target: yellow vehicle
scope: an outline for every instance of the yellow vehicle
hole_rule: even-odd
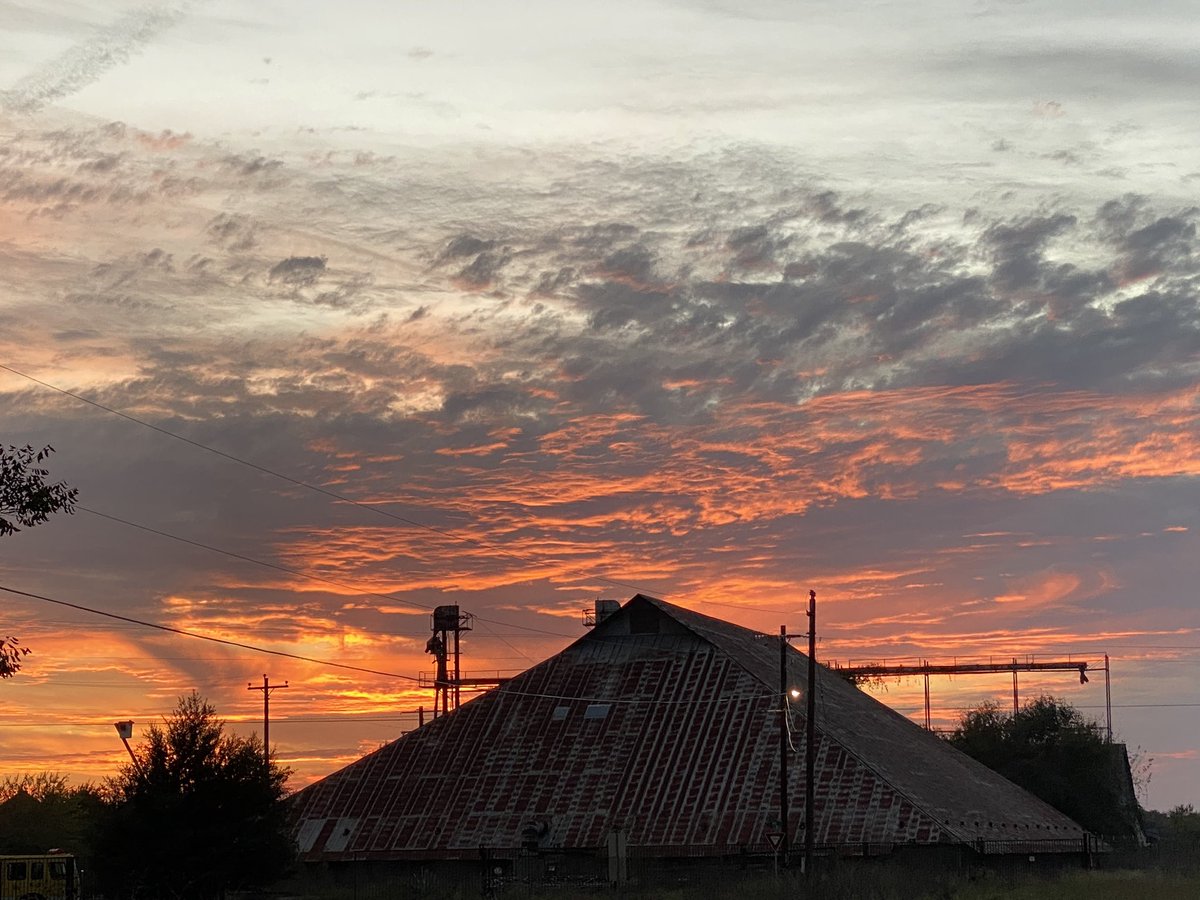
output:
[[[44,855],[0,855],[0,900],[78,900],[80,893],[79,873],[75,857],[69,854],[52,852]]]

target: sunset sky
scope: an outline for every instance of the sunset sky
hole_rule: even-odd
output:
[[[127,759],[111,723],[133,718],[138,738],[194,688],[239,732],[261,731],[261,676],[291,685],[272,696],[271,739],[301,787],[417,724],[432,606],[454,602],[477,617],[466,644],[466,674],[517,673],[583,635],[582,608],[642,591],[762,631],[804,632],[807,590],[819,592],[821,659],[1112,658],[1114,730],[1154,763],[1145,805],[1200,804],[1200,208],[1199,22],[1190,3],[1042,2],[803,3],[684,0],[492,3],[0,1],[0,443],[53,445],[52,474],[80,488],[80,510],[0,541],[1,630],[33,648],[20,675],[0,684],[0,774],[54,770],[81,781],[109,776]],[[1011,678],[935,679],[936,725],[990,696],[1009,703]],[[1068,674],[1022,679],[1026,693],[1053,692],[1102,717],[1103,677],[1083,686]],[[53,600],[376,673],[339,668],[171,634],[49,602]],[[877,687],[880,699],[920,719],[920,684]]]

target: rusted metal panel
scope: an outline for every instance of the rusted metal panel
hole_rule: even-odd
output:
[[[523,832],[532,827],[546,847],[600,849],[614,827],[626,830],[630,846],[688,847],[696,854],[768,844],[766,835],[777,828],[779,755],[778,640],[640,595],[570,647],[512,680],[296,794],[299,836],[314,835],[305,859],[337,859],[355,853],[377,858],[443,857],[480,848],[521,846]],[[819,669],[815,792],[816,843],[887,845],[1083,835],[1077,825],[834,675]],[[796,740],[789,775],[790,802],[796,809],[804,796],[803,742]],[[804,656],[789,650],[788,679],[806,691]],[[352,820],[356,824],[342,845],[325,823]],[[800,817],[791,817],[793,846],[802,840]],[[792,728],[803,728],[803,715],[794,714]],[[637,613],[636,629],[630,629],[629,610]]]

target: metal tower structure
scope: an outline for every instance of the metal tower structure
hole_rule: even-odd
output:
[[[462,647],[462,633],[473,629],[473,615],[461,612],[457,605],[443,605],[435,608],[431,618],[432,635],[426,644],[425,652],[434,656],[436,663],[436,672],[432,685],[434,689],[433,718],[446,713],[461,706],[462,688],[496,687],[510,679],[499,675],[482,677],[464,677],[461,669]],[[423,672],[418,683],[428,685]]]
[[[443,605],[435,608],[431,618],[432,635],[424,649],[436,659],[436,674],[434,682],[434,717],[458,708],[461,698],[461,634],[472,629],[473,616],[460,612],[458,605]]]
[[[1064,660],[1038,661],[1032,655],[1023,658],[1015,657],[998,661],[990,658],[987,662],[960,662],[956,659],[948,663],[933,663],[925,659],[915,663],[876,663],[857,665],[830,663],[830,668],[849,678],[874,677],[905,677],[922,676],[924,681],[924,727],[931,730],[930,675],[993,674],[1012,673],[1012,693],[1014,714],[1020,709],[1020,699],[1018,673],[1042,671],[1077,671],[1081,684],[1088,683],[1089,662],[1082,660]],[[1105,685],[1106,732],[1107,740],[1112,741],[1111,681],[1109,655],[1105,654],[1103,658]]]

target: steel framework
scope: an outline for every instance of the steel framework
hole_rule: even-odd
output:
[[[1082,660],[1064,660],[1038,661],[1032,656],[1022,658],[1014,656],[1001,661],[990,659],[986,662],[960,662],[956,659],[948,663],[935,663],[925,659],[912,663],[874,663],[855,665],[830,662],[829,667],[849,678],[882,677],[922,677],[924,682],[924,727],[931,730],[930,675],[997,674],[1012,672],[1012,692],[1014,713],[1019,710],[1020,702],[1018,673],[1044,671],[1077,671],[1082,685],[1088,683],[1089,662]],[[1109,655],[1104,653],[1103,669],[1105,682],[1106,739],[1112,741],[1111,674]]]

